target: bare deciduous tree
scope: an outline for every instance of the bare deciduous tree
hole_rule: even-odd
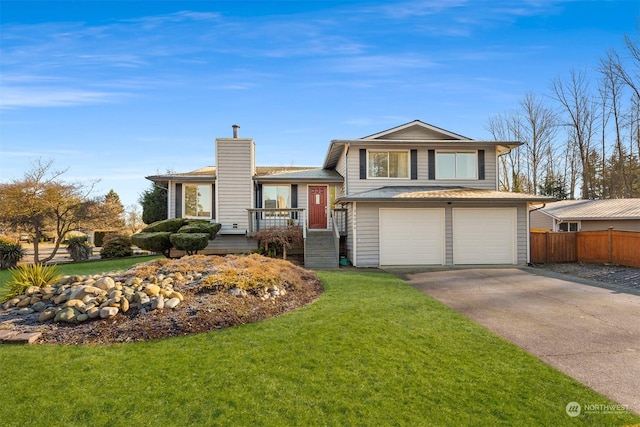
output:
[[[0,222],[6,224],[15,230],[28,233],[32,236],[34,243],[34,262],[47,262],[55,256],[66,234],[70,231],[81,229],[86,224],[97,219],[96,216],[101,215],[101,210],[96,208],[99,202],[95,199],[89,198],[94,186],[77,183],[65,183],[60,178],[67,170],[57,171],[52,171],[53,161],[45,161],[39,160],[34,163],[33,168],[25,173],[23,179],[0,185]],[[53,233],[55,246],[53,251],[47,258],[39,260],[39,243],[46,232]]]
[[[572,69],[569,81],[566,85],[560,78],[556,78],[552,81],[551,88],[555,98],[561,105],[567,118],[563,124],[570,128],[571,141],[576,144],[579,155],[582,174],[581,178],[581,199],[590,199],[593,184],[591,181],[593,174],[590,167],[589,158],[593,136],[596,129],[596,120],[597,116],[594,103],[589,92],[589,86],[585,72],[578,72]]]

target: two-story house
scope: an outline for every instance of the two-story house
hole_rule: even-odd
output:
[[[498,191],[498,158],[522,144],[514,141],[478,141],[415,120],[409,123],[359,139],[331,141],[322,167],[257,167],[255,163],[255,144],[253,139],[238,138],[238,127],[234,126],[233,138],[216,138],[216,165],[181,174],[155,175],[146,178],[168,188],[169,217],[185,217],[202,218],[221,223],[220,238],[212,243],[212,252],[246,251],[257,246],[252,237],[258,229],[271,226],[297,225],[303,228],[305,240],[305,264],[309,266],[337,266],[341,238],[346,257],[356,267],[412,265],[525,264],[529,261],[529,204],[554,200],[548,197]]]

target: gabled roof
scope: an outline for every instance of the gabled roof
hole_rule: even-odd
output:
[[[547,204],[547,205],[539,211],[559,220],[608,220],[612,219],[623,220],[640,220],[640,199],[636,198],[634,199],[613,199],[591,200],[565,200]]]
[[[448,140],[471,140],[471,139],[424,122],[417,119],[411,122],[361,138],[361,140],[392,139],[411,139]]]
[[[401,200],[408,201],[449,201],[453,200],[464,201],[512,201],[535,202],[549,202],[556,199],[548,196],[540,196],[528,194],[482,189],[453,186],[386,186],[375,189],[362,192],[337,199],[335,203],[365,201],[397,201]]]
[[[332,140],[328,149],[323,166],[324,168],[331,169],[335,167],[346,146],[353,144],[364,144],[373,147],[377,145],[402,144],[403,145],[421,145],[427,143],[436,144],[475,144],[492,145],[498,147],[499,153],[507,152],[523,143],[516,141],[494,141],[474,140],[426,123],[419,120],[414,121],[371,135],[356,139]],[[468,149],[468,145],[464,146]]]

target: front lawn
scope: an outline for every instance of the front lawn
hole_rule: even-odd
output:
[[[360,271],[330,271],[318,273],[327,290],[315,304],[272,320],[192,336],[152,342],[101,347],[19,346],[1,345],[0,416],[3,425],[392,425],[616,425],[640,423],[640,418],[629,414],[583,414],[571,419],[564,410],[571,401],[583,404],[610,404],[606,399],[466,319],[398,279],[385,273]]]

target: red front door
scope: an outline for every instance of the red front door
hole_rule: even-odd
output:
[[[313,229],[327,229],[327,186],[308,186],[309,228]]]

